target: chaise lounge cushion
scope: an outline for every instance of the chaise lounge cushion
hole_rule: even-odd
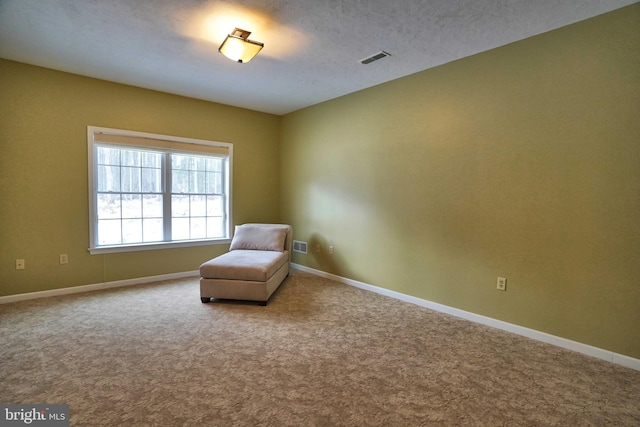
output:
[[[289,262],[289,255],[288,251],[281,252],[268,250],[249,250],[237,249],[219,256],[200,265],[200,274],[203,279],[213,278],[265,282],[284,264]]]
[[[287,236],[287,230],[284,226],[279,228],[272,226],[266,226],[258,224],[244,224],[235,228],[235,232],[229,250],[232,251],[240,249],[249,250],[278,251],[283,252],[285,245],[285,240]]]

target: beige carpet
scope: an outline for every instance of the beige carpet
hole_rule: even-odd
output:
[[[288,278],[266,307],[234,303],[200,303],[197,278],[0,305],[0,403],[69,403],[72,426],[426,426],[436,425],[525,426],[640,426],[640,372],[431,311],[427,309],[297,271]]]

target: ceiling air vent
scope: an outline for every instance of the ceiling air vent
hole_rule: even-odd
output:
[[[373,55],[364,59],[360,60],[360,63],[366,65],[383,58],[388,56],[392,56],[390,54],[384,51],[380,51],[380,52]]]

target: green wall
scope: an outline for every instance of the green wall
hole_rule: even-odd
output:
[[[289,114],[283,118],[282,155],[282,221],[292,223],[298,240],[310,241],[310,254],[293,254],[296,263],[634,357],[640,358],[640,17],[640,4],[636,5]],[[496,291],[497,276],[507,277],[507,292]],[[336,247],[333,255],[328,254],[328,244]]]
[[[227,250],[229,245],[219,245],[101,255],[91,255],[86,251],[89,245],[87,163],[87,126],[91,125],[234,143],[233,206],[233,223],[277,221],[279,212],[279,145],[281,117],[68,74],[0,59],[0,287],[0,296],[195,270],[206,260]],[[26,259],[26,270],[15,271],[15,259]],[[69,264],[60,266],[58,256],[62,253],[69,254]]]

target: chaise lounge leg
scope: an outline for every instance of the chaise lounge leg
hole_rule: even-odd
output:
[[[211,299],[210,297],[201,297],[201,302],[204,303],[209,303]]]

